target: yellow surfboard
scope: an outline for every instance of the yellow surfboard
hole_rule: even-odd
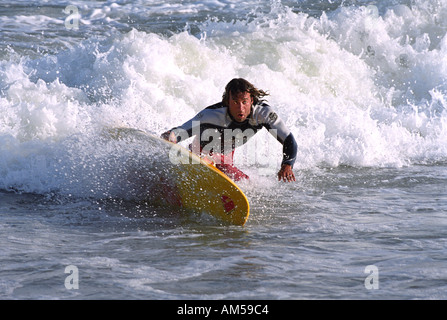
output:
[[[113,139],[119,139],[133,137],[146,140],[150,144],[156,145],[159,150],[165,170],[169,170],[169,174],[160,175],[160,179],[153,189],[159,201],[166,204],[179,207],[197,212],[204,212],[225,222],[235,225],[245,225],[249,215],[249,203],[243,191],[227,176],[215,167],[213,163],[206,158],[202,158],[179,145],[169,142],[158,137],[140,130],[129,128],[114,128],[107,131]]]

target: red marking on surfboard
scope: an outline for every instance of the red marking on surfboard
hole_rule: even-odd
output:
[[[232,199],[229,197],[225,195],[221,195],[223,196],[221,197],[225,212],[228,214],[230,214],[232,210],[236,209],[235,208],[235,205]]]

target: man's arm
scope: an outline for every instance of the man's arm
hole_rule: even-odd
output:
[[[200,128],[213,127],[217,127],[222,126],[225,121],[226,109],[222,108],[219,108],[220,104],[216,104],[206,108],[198,113],[191,119],[182,124],[181,126],[175,127],[161,135],[161,138],[177,143],[187,139],[193,136],[202,133]]]
[[[193,121],[196,121],[196,118],[198,118],[198,114],[195,117],[187,121],[183,124],[181,126],[175,127],[161,134],[161,138],[169,141],[175,143],[188,139],[191,135],[193,130]]]
[[[297,181],[296,180],[292,169],[296,159],[297,149],[297,144],[294,138],[292,133],[290,133],[285,140],[283,144],[283,159],[280,170],[278,173],[278,181],[282,180],[285,182]]]
[[[295,139],[292,133],[290,133],[284,141],[283,144],[283,156],[282,165],[287,164],[293,167],[294,164],[296,159],[297,151],[297,144]]]
[[[297,151],[297,144],[295,139],[293,135],[282,120],[272,109],[269,105],[264,104],[259,110],[259,115],[262,120],[264,125],[269,131],[283,146],[283,157],[280,170],[278,173],[278,180],[281,180],[290,182],[296,180],[292,169],[296,159]]]

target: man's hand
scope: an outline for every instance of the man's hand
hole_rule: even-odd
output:
[[[296,181],[296,179],[294,173],[293,173],[291,165],[285,164],[284,163],[281,167],[280,171],[278,173],[278,181],[284,180],[283,181],[285,182],[289,182]]]
[[[169,131],[168,131],[161,134],[161,138],[165,140],[169,141],[173,143],[177,143],[177,139],[174,133],[175,132]]]

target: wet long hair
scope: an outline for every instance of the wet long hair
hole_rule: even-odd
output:
[[[258,89],[252,84],[246,80],[242,78],[235,78],[230,81],[225,87],[225,91],[222,97],[222,101],[223,105],[229,107],[230,92],[233,97],[239,95],[237,94],[242,93],[249,92],[253,100],[253,106],[260,102],[264,101],[262,98],[268,95],[268,93],[262,90]]]

